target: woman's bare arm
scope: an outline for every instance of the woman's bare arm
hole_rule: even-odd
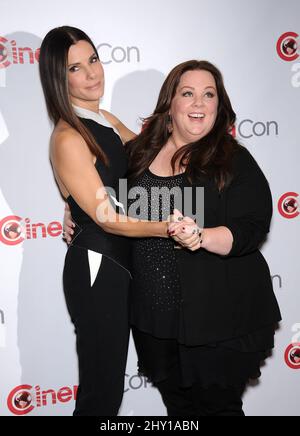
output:
[[[168,237],[167,230],[167,222],[152,222],[144,220],[139,220],[126,216],[117,214],[110,202],[109,196],[97,171],[94,165],[91,154],[83,139],[78,133],[71,129],[66,129],[53,135],[51,143],[51,159],[55,172],[68,192],[82,209],[100,226],[107,232],[110,233],[132,237]]]

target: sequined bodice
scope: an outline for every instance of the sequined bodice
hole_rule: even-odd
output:
[[[167,335],[177,335],[178,314],[181,298],[181,293],[177,261],[173,240],[164,238],[133,239],[133,286],[132,305],[133,309],[132,323],[141,329],[154,334],[158,326],[160,331],[165,331]],[[166,220],[169,214],[174,212],[174,207],[183,187],[184,174],[171,177],[164,177],[156,176],[148,170],[135,182],[134,187],[137,191],[142,190],[148,201],[142,201],[139,212],[140,219]],[[157,197],[157,189],[165,189],[162,199]]]

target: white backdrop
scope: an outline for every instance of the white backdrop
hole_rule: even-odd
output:
[[[75,351],[75,337],[64,302],[61,278],[66,247],[61,238],[61,224],[64,205],[54,181],[48,158],[48,144],[51,128],[46,113],[38,75],[38,49],[44,36],[51,28],[66,24],[81,28],[89,34],[97,46],[105,68],[106,89],[102,107],[110,110],[137,133],[140,128],[139,117],[149,115],[154,108],[160,86],[169,70],[178,63],[192,58],[206,59],[216,64],[223,72],[227,89],[237,114],[236,135],[257,159],[270,182],[274,203],[274,214],[270,236],[262,250],[270,266],[275,291],[280,304],[284,320],[277,333],[275,351],[262,370],[262,378],[258,384],[248,388],[244,398],[247,415],[300,415],[297,384],[300,380],[300,363],[294,353],[300,350],[299,242],[299,196],[300,128],[299,118],[300,86],[300,4],[298,0],[281,1],[277,0],[184,0],[153,0],[146,2],[135,0],[89,0],[52,0],[47,3],[36,0],[0,0],[0,318],[0,415],[70,415],[73,409],[77,380],[77,359]],[[137,375],[135,350],[131,342],[127,369],[124,399],[120,415],[165,415],[165,409],[156,390]],[[24,241],[19,233],[18,224],[25,230]],[[283,43],[290,41],[290,51]]]

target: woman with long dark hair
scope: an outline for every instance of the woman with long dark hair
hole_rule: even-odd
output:
[[[151,222],[128,218],[122,212],[122,205],[111,193],[110,189],[117,193],[119,181],[127,173],[127,158],[122,144],[135,136],[118,119],[108,112],[99,110],[99,104],[104,88],[104,73],[94,44],[84,32],[72,27],[64,26],[50,31],[43,40],[39,60],[41,81],[50,118],[54,124],[50,145],[50,156],[56,180],[62,195],[67,201],[76,225],[75,234],[66,256],[63,278],[66,301],[76,331],[79,362],[79,386],[74,415],[117,415],[122,400],[129,331],[128,316],[128,289],[130,281],[130,247],[127,237],[153,237],[168,238],[166,222]],[[197,247],[199,236],[195,233],[186,237],[186,245]],[[196,229],[193,221],[189,229]]]

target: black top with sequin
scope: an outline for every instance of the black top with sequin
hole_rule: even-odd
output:
[[[183,303],[182,278],[182,268],[180,269],[178,263],[178,258],[173,240],[164,238],[145,238],[141,239],[132,239],[133,264],[132,268],[133,274],[131,303],[131,324],[141,331],[149,334],[158,338],[171,339],[176,339],[183,344],[190,342],[188,336],[186,340],[181,340],[186,334],[186,325],[189,315]],[[135,196],[141,188],[145,194],[147,202],[142,201],[137,218],[164,221],[173,210],[176,204],[176,196],[170,195],[169,202],[166,194],[163,201],[157,202],[157,196],[151,195],[155,189],[168,188],[178,188],[183,197],[183,191],[186,184],[186,178],[184,174],[168,177],[157,176],[147,169],[134,184],[131,188],[136,189]],[[215,347],[217,343],[223,347],[245,352],[260,351],[273,348],[274,332],[273,324],[266,324],[264,327],[250,333],[222,341],[206,342]],[[197,324],[195,323],[193,331],[197,331]],[[129,199],[128,206],[132,205]],[[192,276],[190,280],[196,280]],[[169,211],[168,202],[171,206]],[[195,301],[196,306],[199,301]]]
[[[133,273],[131,323],[138,328],[155,336],[169,338],[177,338],[178,332],[179,313],[181,300],[181,289],[174,240],[165,238],[145,238],[141,239],[134,239],[132,244],[133,250]],[[147,170],[134,183],[135,197],[139,192],[139,198],[142,198],[141,204],[136,216],[141,219],[165,221],[174,210],[174,202],[176,206],[177,196],[182,193],[184,174],[167,177],[158,176]],[[164,193],[159,197],[156,191],[164,188]],[[140,194],[139,189],[143,190],[144,195]]]

